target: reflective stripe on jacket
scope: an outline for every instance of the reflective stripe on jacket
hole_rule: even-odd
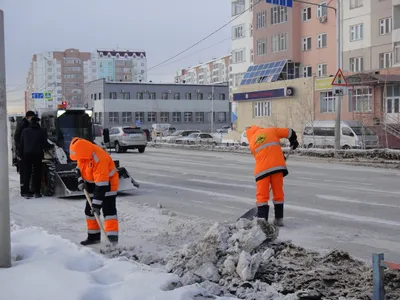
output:
[[[261,128],[257,126],[252,126],[246,130],[250,149],[255,159],[254,177],[256,181],[260,180],[275,173],[282,172],[284,177],[288,175],[288,173],[284,155],[280,145],[280,139],[285,138],[290,138],[292,131],[290,128]]]

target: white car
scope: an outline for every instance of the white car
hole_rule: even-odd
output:
[[[245,131],[241,134],[240,145],[244,146],[248,146],[249,144],[247,136],[246,131]]]
[[[179,130],[168,136],[164,138],[163,137],[163,141],[167,142],[168,143],[173,143],[178,139],[186,137],[193,133],[200,133],[200,130]]]
[[[217,145],[217,139],[212,136],[211,134],[207,133],[192,133],[186,137],[180,138],[176,140],[175,139],[175,143],[180,144],[210,144]]]
[[[111,148],[115,148],[116,153],[125,153],[129,149],[138,149],[139,153],[144,153],[147,145],[147,139],[146,135],[143,130],[134,126],[129,127],[128,125],[123,127],[115,127],[111,128],[109,132],[110,138],[110,144]]]

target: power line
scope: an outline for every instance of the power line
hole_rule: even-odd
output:
[[[151,70],[160,66],[167,62],[184,53],[193,48],[202,42],[215,34],[230,24],[241,16],[246,12],[251,10],[255,6],[259,3],[262,1],[260,1],[253,4],[248,8],[234,18],[217,29],[208,35],[192,45],[191,46],[176,54],[160,63],[152,67],[145,70],[146,73]]]

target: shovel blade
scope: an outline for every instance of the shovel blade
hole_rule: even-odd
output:
[[[237,221],[243,218],[244,219],[252,220],[253,218],[257,216],[258,208],[256,207],[254,207],[252,208],[245,213],[245,214],[240,217],[239,218]]]

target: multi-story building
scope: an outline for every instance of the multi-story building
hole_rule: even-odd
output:
[[[225,83],[229,82],[229,75],[230,55],[219,58],[214,58],[210,61],[203,63],[197,65],[186,69],[182,69],[178,71],[175,77],[175,83],[201,84],[210,84]]]
[[[137,124],[144,128],[151,128],[152,124],[163,123],[169,123],[178,129],[196,129],[208,131],[230,124],[230,104],[228,98],[229,89],[228,84],[202,84],[180,83],[176,84],[109,82],[104,79],[99,79],[85,84],[85,98],[90,108],[94,108],[94,120],[105,128],[123,125],[128,126]]]
[[[113,50],[98,50],[92,53],[88,52],[81,52],[76,49],[67,49],[64,51],[47,51],[42,53],[34,54],[32,60],[27,79],[26,102],[26,107],[40,112],[56,108],[62,101],[66,101],[69,105],[77,107],[83,107],[86,103],[83,98],[83,83],[92,81],[100,78],[104,78],[109,81],[128,82],[136,82],[147,81],[147,60],[145,51]],[[51,97],[46,99],[32,99],[32,93],[46,93],[50,93]]]
[[[253,0],[232,0],[231,4],[232,12],[232,47],[230,69],[230,92],[234,91],[237,86],[239,86],[241,81],[249,66],[253,64],[253,9],[251,8],[253,4]],[[266,14],[260,11],[256,16],[256,24],[257,28],[265,27],[266,23]],[[243,14],[239,17],[237,16]]]
[[[58,103],[64,100],[71,104],[76,106],[83,105],[84,63],[89,61],[91,56],[89,52],[81,52],[77,49],[70,48],[63,51],[47,51],[33,55],[27,79],[26,100],[28,108],[39,112],[51,109],[56,108]],[[41,99],[32,99],[32,93],[51,93],[49,97]]]
[[[104,78],[109,81],[128,82],[147,82],[147,75],[146,71],[147,67],[147,59],[145,51],[116,50],[98,49],[97,51],[91,54],[91,59],[87,66],[91,69],[84,81],[91,81],[100,78]]]

